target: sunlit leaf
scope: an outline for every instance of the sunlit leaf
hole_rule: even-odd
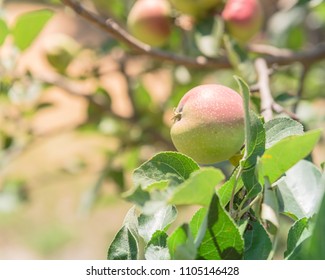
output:
[[[244,242],[236,225],[232,219],[229,215],[220,204],[219,198],[214,194],[208,211],[207,218],[206,231],[198,249],[198,258],[201,259],[212,260],[241,259],[243,254],[244,246]]]
[[[283,175],[283,174],[300,160],[307,156],[313,149],[319,139],[321,134],[321,130],[313,130],[309,131],[302,135],[296,135],[287,137],[281,140],[265,151],[265,152],[258,163],[259,171],[259,178],[260,182],[264,182],[264,176],[267,176],[269,179],[271,184],[273,183]]]
[[[257,177],[255,169],[258,157],[261,157],[265,150],[265,130],[263,124],[261,120],[254,112],[250,110],[249,106],[250,98],[250,94],[249,89],[246,83],[240,78],[236,77],[236,80],[239,86],[244,101],[245,119],[245,152],[240,164],[243,168],[242,177],[243,182],[248,192],[247,196],[252,197],[259,193],[262,188]]]
[[[316,212],[319,206],[320,200],[325,189],[325,187],[322,182],[322,176],[320,170],[310,162],[305,160],[301,160],[286,172],[286,176],[277,183],[278,195],[280,199],[280,210],[292,217],[293,216],[300,219],[313,216]]]
[[[128,228],[127,226],[123,226],[119,231],[115,237],[108,251],[108,256],[106,257],[110,260],[136,260],[138,255],[138,248],[136,239]]]
[[[266,148],[270,147],[279,141],[289,136],[296,135],[301,135],[304,133],[302,124],[296,121],[289,118],[278,118],[270,120],[266,124],[265,122],[266,142]]]
[[[26,49],[32,44],[34,40],[39,34],[41,32],[45,25],[53,15],[53,11],[46,9],[42,9],[44,10],[40,10],[24,13],[18,17],[12,30],[12,32],[16,46],[22,51]]]
[[[279,206],[278,201],[276,195],[275,188],[272,187],[268,179],[268,177],[266,177],[264,181],[265,187],[264,185],[263,201],[261,207],[261,211],[260,215],[262,220],[263,221],[268,232],[274,235],[276,234],[279,227]]]
[[[118,232],[114,238],[109,248],[107,258],[113,260],[134,260],[138,258],[139,248],[138,219],[138,215],[135,207],[133,206],[128,212],[125,217],[122,228]]]
[[[182,154],[174,152],[163,152],[156,155],[152,158],[143,164],[138,168],[134,172],[133,177],[133,181],[135,186],[140,186],[144,189],[148,188],[152,184],[161,181],[167,180],[173,182],[171,183],[179,184],[183,182],[188,179],[191,173],[199,169],[199,166],[190,158]]]
[[[5,41],[7,34],[8,36],[9,31],[8,27],[6,23],[3,19],[0,18],[0,47],[4,42]]]
[[[309,246],[306,252],[306,258],[308,259],[321,260],[325,260],[325,242],[324,238],[325,232],[325,221],[324,217],[325,209],[325,194],[324,194],[322,199],[321,204],[317,212],[316,221],[310,240]]]
[[[310,219],[308,218],[303,218],[301,219],[296,221],[289,230],[287,242],[287,248],[284,254],[284,257],[288,258],[300,244],[310,237],[312,232],[311,230]]]
[[[203,225],[208,209],[206,208],[201,208],[194,214],[189,224],[191,232],[193,236],[196,240],[197,241],[199,237],[198,235],[200,231],[205,226]]]
[[[145,259],[150,260],[169,260],[170,258],[169,250],[167,245],[167,241],[168,235],[163,231],[157,230],[154,234],[146,247],[145,252]]]
[[[168,246],[171,256],[172,259],[185,260],[192,260],[196,258],[196,254],[197,252],[196,248],[194,244],[194,240],[191,232],[189,228],[188,224],[183,224],[183,225],[177,228],[168,239]]]
[[[163,230],[167,228],[175,219],[177,215],[177,211],[175,207],[169,205],[164,207],[152,215],[149,215],[141,214],[138,219],[139,225],[138,231],[140,235],[144,240],[145,242],[149,242],[153,235],[157,230]]]
[[[176,205],[181,204],[197,204],[205,206],[209,205],[210,202],[217,185],[224,179],[223,173],[219,170],[215,168],[203,168],[197,171],[196,171],[191,174],[190,178],[176,188],[168,202]]]
[[[235,195],[243,186],[243,184],[241,176],[240,176],[237,181],[237,176],[239,171],[239,167],[237,167],[233,172],[231,176],[217,191],[218,196],[220,200],[220,204],[224,207],[228,204],[231,198],[234,186],[235,188],[236,186]]]

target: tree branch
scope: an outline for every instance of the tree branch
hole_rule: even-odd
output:
[[[115,21],[111,18],[105,19],[87,10],[80,4],[73,0],[61,0],[63,4],[69,7],[83,18],[102,29],[117,40],[126,44],[131,49],[140,54],[144,54],[158,60],[186,66],[193,68],[231,68],[231,65],[229,61],[226,57],[214,58],[210,58],[202,56],[194,57],[190,57],[161,50],[150,46],[140,41],[131,35]],[[320,60],[325,59],[325,43],[322,43],[311,49],[299,52],[295,52],[285,49],[279,49],[275,47],[264,45],[252,45],[247,48],[250,51],[260,55],[265,56],[265,60],[268,65],[276,64],[281,65],[287,65],[299,61],[303,63],[313,63]]]
[[[267,64],[265,60],[261,58],[258,58],[255,62],[256,72],[257,70],[258,76],[258,82],[261,98],[261,113],[263,116],[266,122],[272,119],[273,117],[272,105],[274,102],[269,86],[269,73]]]
[[[218,67],[223,68],[230,68],[231,66],[227,59],[223,58],[216,60],[211,60],[203,56],[199,56],[195,58],[192,58],[185,56],[163,51],[159,49],[151,47],[151,46],[142,42],[131,35],[123,28],[116,22],[111,18],[105,20],[97,15],[87,10],[78,3],[72,0],[61,0],[65,5],[70,7],[78,14],[85,19],[95,25],[99,27],[117,40],[124,43],[133,50],[141,54],[149,55],[154,58],[163,61],[171,62],[180,64],[186,66],[190,67],[205,68],[214,68]]]
[[[269,85],[269,70],[266,61],[262,58],[258,58],[255,62],[255,67],[258,74],[258,87],[260,92],[261,100],[261,114],[267,122],[273,118],[273,111],[279,114],[284,113],[291,117],[291,118],[295,120],[299,120],[296,114],[286,109],[279,104],[275,102],[271,93]]]

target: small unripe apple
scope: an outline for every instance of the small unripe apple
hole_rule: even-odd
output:
[[[185,14],[192,15],[190,16],[196,17],[200,17],[204,16],[207,12],[208,11],[218,6],[222,1],[223,0],[169,0],[174,7],[179,11]]]
[[[227,87],[216,84],[207,84],[198,86],[190,90],[183,96],[175,110],[174,122],[171,128],[171,138],[177,150],[189,156],[201,164],[210,164],[226,160],[236,154],[241,148],[244,142],[245,135],[244,128],[244,112],[242,98],[237,92]]]
[[[127,23],[128,28],[132,35],[143,42],[156,47],[164,45],[167,41],[171,33],[171,21],[170,17],[171,9],[169,3],[165,0],[138,0],[132,7],[128,16]]]
[[[236,39],[241,43],[245,43],[248,41],[260,31],[262,25],[263,17],[263,11],[259,0],[228,0],[226,4],[222,13],[222,17],[225,21],[228,32]]]

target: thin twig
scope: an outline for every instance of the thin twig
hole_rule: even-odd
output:
[[[261,113],[265,120],[267,121],[271,120],[273,116],[273,112],[279,114],[284,113],[291,117],[291,118],[295,120],[299,120],[298,116],[293,112],[286,109],[279,104],[275,102],[271,93],[269,85],[269,73],[267,64],[263,58],[258,58],[255,62],[256,71],[258,72],[258,87],[260,92],[261,98]]]
[[[279,104],[274,102],[272,105],[272,110],[278,114],[282,114],[282,113],[286,114],[293,119],[297,121],[299,121],[299,117],[294,113],[288,110]]]
[[[273,115],[272,106],[274,102],[270,89],[269,84],[269,74],[268,67],[266,62],[263,58],[259,58],[255,60],[255,65],[258,75],[258,83],[260,91],[261,99],[261,113],[265,120],[266,121],[270,121],[273,117]]]
[[[131,49],[141,54],[147,55],[158,60],[194,68],[211,68],[215,69],[222,68],[231,68],[231,65],[229,61],[226,57],[220,57],[217,59],[209,58],[202,56],[190,57],[161,50],[150,46],[140,41],[131,35],[112,18],[104,19],[98,15],[87,10],[81,5],[73,0],[61,0],[63,4],[69,7],[86,20],[99,27],[117,40],[126,44]],[[320,60],[325,59],[325,44],[322,43],[309,50],[299,52],[295,52],[285,49],[279,49],[275,47],[264,45],[252,45],[248,47],[248,50],[257,54],[264,56],[267,65],[271,65],[275,64],[282,65],[287,65],[299,61],[303,63],[312,63]]]
[[[302,97],[303,92],[306,79],[308,71],[309,71],[309,64],[303,64],[302,67],[301,74],[299,78],[299,83],[296,96],[297,100],[296,101],[293,105],[292,110],[295,114],[296,113],[298,105]]]

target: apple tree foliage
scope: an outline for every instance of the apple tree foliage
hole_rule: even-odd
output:
[[[325,259],[325,247],[321,237],[325,230],[322,219],[325,202],[324,174],[313,164],[304,158],[310,153],[321,137],[321,130],[317,129],[304,132],[300,124],[288,118],[277,118],[265,123],[254,114],[248,114],[246,129],[246,143],[244,155],[228,181],[220,169],[213,167],[201,167],[189,157],[176,152],[164,152],[158,153],[135,170],[133,176],[133,188],[125,194],[125,198],[136,205],[128,212],[122,228],[115,237],[108,251],[108,259],[204,259],[208,260],[221,259],[268,259],[273,257],[280,225],[280,214],[290,217],[294,222],[288,234],[288,243],[284,258],[293,259]],[[169,233],[168,228],[176,218],[177,212],[176,207],[183,205],[199,205],[200,207],[191,219]],[[249,89],[242,79],[237,79],[244,98],[249,100]],[[249,112],[249,107],[244,108]]]
[[[293,259],[325,259],[325,221],[325,176],[321,166],[316,166],[311,156],[313,150],[322,137],[321,127],[324,123],[314,118],[311,103],[324,97],[325,75],[324,54],[318,60],[308,61],[309,49],[318,45],[321,52],[325,37],[325,1],[296,1],[292,6],[281,9],[266,9],[264,28],[260,39],[264,52],[254,51],[254,46],[240,44],[229,35],[219,12],[205,17],[193,23],[174,9],[172,16],[174,25],[170,38],[160,51],[192,58],[220,61],[220,67],[191,67],[175,59],[174,63],[166,63],[162,60],[146,59],[137,75],[128,72],[128,66],[140,57],[124,42],[110,38],[95,50],[84,47],[70,49],[63,46],[60,52],[46,56],[51,67],[66,82],[92,80],[98,81],[91,95],[84,97],[87,102],[87,119],[75,129],[80,132],[89,131],[119,140],[119,146],[115,149],[106,151],[108,161],[98,179],[89,189],[84,207],[89,208],[96,200],[104,181],[114,182],[126,200],[133,204],[126,215],[120,229],[108,248],[108,259],[268,259],[276,258]],[[165,112],[176,106],[185,92],[207,80],[224,84],[235,89],[243,96],[245,112],[245,145],[233,168],[227,162],[210,166],[201,166],[187,156],[174,151],[165,118]],[[0,81],[1,117],[7,107],[18,109],[18,116],[9,116],[0,128],[0,172],[9,161],[39,136],[28,125],[36,114],[54,104],[40,102],[40,92],[52,87],[61,87],[73,94],[79,95],[65,83],[37,79],[32,72],[14,75],[16,64],[34,41],[55,12],[52,5],[63,8],[62,3],[81,1],[38,1],[52,4],[46,8],[23,13],[10,25],[3,12],[0,18],[0,50],[9,38],[12,45],[11,55],[0,61]],[[84,55],[85,51],[91,52],[98,62],[108,54],[112,54],[126,83],[132,111],[131,116],[123,117],[112,110],[113,96],[100,82],[104,74],[96,66],[84,75],[72,76],[67,67]],[[262,98],[256,86],[259,74],[254,70],[254,60],[261,56],[269,60],[270,89],[274,103],[274,118],[265,121],[261,108]],[[111,15],[118,22],[125,23],[134,0],[90,0],[97,21],[104,22]],[[171,79],[171,94],[162,102],[156,100],[146,86],[145,77],[149,73],[162,70],[168,71]],[[23,199],[19,183],[9,183],[0,190],[0,211],[9,196]],[[179,210],[188,206],[195,206],[197,210],[189,220],[177,223]],[[286,240],[282,256],[277,255],[281,239]],[[291,61],[281,59],[290,53],[300,53]],[[148,148],[153,153],[150,159],[143,156]],[[24,123],[20,130],[11,129],[18,123]],[[132,183],[130,187],[127,178],[132,172]],[[283,237],[284,222],[289,228]]]

